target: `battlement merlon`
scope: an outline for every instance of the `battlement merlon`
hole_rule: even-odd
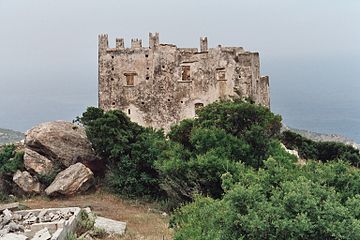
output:
[[[152,49],[156,48],[160,43],[159,40],[159,34],[157,31],[156,33],[152,34],[154,33],[149,33],[149,48]]]
[[[124,39],[122,38],[116,38],[116,49],[124,49],[125,48]]]
[[[137,49],[142,48],[142,40],[140,39],[135,38],[137,39],[131,39],[131,48],[133,49]]]
[[[99,53],[106,52],[106,50],[107,50],[109,46],[108,41],[108,35],[106,34],[100,34],[98,37],[98,47]]]
[[[200,52],[207,52],[208,50],[208,42],[207,37],[201,37],[200,40]]]

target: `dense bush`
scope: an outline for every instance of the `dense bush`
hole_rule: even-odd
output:
[[[360,154],[358,150],[349,145],[337,142],[316,142],[306,138],[296,133],[289,131],[285,131],[281,134],[281,138],[284,144],[287,148],[294,149],[298,150],[300,157],[307,159],[316,159],[322,161],[330,161],[340,159],[348,161],[354,166],[359,167],[360,161]]]
[[[114,111],[104,112],[97,108],[90,107],[77,121],[85,125],[87,135],[98,155],[106,162],[108,169],[106,176],[106,182],[109,189],[117,193],[132,196],[149,196],[147,195],[157,196],[161,195],[158,172],[154,167],[154,163],[161,150],[161,145],[166,143],[162,132],[144,128],[133,122],[121,111]]]
[[[243,161],[248,165],[257,168],[262,165],[262,161],[268,157],[270,144],[273,139],[279,135],[281,124],[281,117],[272,113],[268,108],[242,101],[223,101],[210,104],[198,111],[198,118],[191,122],[181,122],[178,127],[173,127],[169,135],[171,139],[176,140],[181,139],[180,143],[186,147],[192,149],[188,145],[194,146],[191,142],[192,135],[198,128],[211,130],[220,129],[224,131],[223,135],[227,134],[238,139],[238,141],[243,142],[239,145],[242,153],[240,158],[231,158],[236,161]],[[247,150],[243,152],[245,143]],[[206,145],[206,140],[201,143]]]
[[[197,112],[198,118],[191,120],[185,120],[176,125],[172,126],[171,131],[168,133],[169,139],[176,143],[160,156],[159,160],[155,161],[163,179],[162,187],[168,194],[171,198],[173,202],[179,202],[191,200],[194,193],[206,195],[217,198],[221,197],[223,193],[221,186],[221,175],[226,172],[232,173],[236,171],[240,162],[257,169],[263,165],[263,160],[270,156],[272,143],[278,135],[280,130],[281,118],[271,113],[268,109],[258,105],[239,101],[232,102],[227,100],[226,102],[217,102],[208,105]]]
[[[9,175],[14,173],[18,170],[22,170],[23,168],[23,157],[24,153],[22,152],[16,152],[16,147],[13,145],[5,145],[1,151],[0,152],[0,175]]]
[[[16,151],[16,147],[13,145],[4,145],[6,146],[1,146],[0,151],[0,202],[8,200],[8,198],[9,194],[13,193],[16,188],[14,188],[14,184],[12,180],[13,174],[18,170],[23,170],[24,166],[23,165],[23,157],[24,153],[22,152],[18,152]]]
[[[186,239],[196,239],[207,240],[222,239],[226,240],[237,239],[360,239],[360,212],[358,207],[360,203],[360,191],[358,178],[360,174],[358,169],[354,169],[344,162],[332,162],[321,164],[312,161],[304,167],[299,166],[291,159],[284,158],[284,153],[280,161],[277,156],[266,161],[264,168],[256,171],[245,166],[237,176],[229,174],[223,175],[224,184],[228,189],[222,199],[214,200],[209,198],[199,197],[192,203],[177,210],[172,220],[172,226],[176,229],[175,239],[179,240]]]

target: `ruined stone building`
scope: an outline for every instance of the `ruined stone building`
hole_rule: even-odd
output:
[[[180,48],[172,44],[163,44],[159,42],[159,33],[149,33],[149,47],[142,46],[142,39],[131,39],[131,48],[126,48],[122,38],[116,38],[116,48],[109,48],[108,41],[108,35],[99,35],[98,63],[99,97],[99,107],[105,110],[119,109],[126,113],[132,120],[142,125],[168,130],[171,125],[183,119],[194,117],[196,109],[213,102],[217,100],[239,98],[250,98],[257,103],[269,107],[270,103],[269,96],[269,77],[260,75],[259,53],[246,51],[241,47],[227,47],[219,46],[215,48],[208,48],[207,37],[200,38],[200,49],[194,48]]]

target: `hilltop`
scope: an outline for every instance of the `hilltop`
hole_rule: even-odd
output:
[[[24,140],[24,134],[21,132],[8,129],[6,129],[0,128],[0,145],[11,143],[14,143],[22,140],[23,138]]]
[[[341,135],[335,134],[329,134],[319,133],[307,130],[293,128],[285,126],[284,126],[283,130],[289,130],[298,134],[299,134],[304,137],[312,140],[318,142],[324,142],[328,141],[333,142],[338,142],[343,143],[347,145],[350,145],[355,148],[360,150],[360,144],[357,143],[353,140],[347,137]]]

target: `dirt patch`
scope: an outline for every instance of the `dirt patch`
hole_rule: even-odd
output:
[[[52,200],[42,197],[37,197],[22,201],[21,203],[32,209],[43,208],[66,207],[91,207],[92,211],[98,215],[116,220],[127,222],[127,231],[125,235],[121,237],[110,237],[105,240],[113,240],[117,239],[126,240],[136,240],[140,239],[147,240],[168,240],[172,239],[172,232],[168,227],[168,216],[164,216],[161,212],[154,211],[155,206],[154,204],[122,199],[109,193],[97,192],[92,194],[75,196],[63,199],[52,199]]]

